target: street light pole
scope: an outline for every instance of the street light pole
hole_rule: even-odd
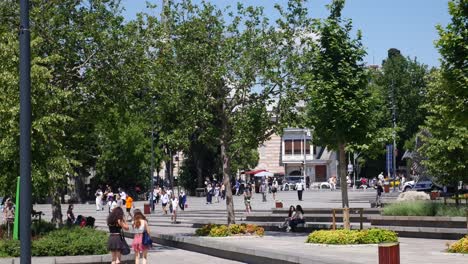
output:
[[[306,181],[306,136],[307,132],[305,128],[304,131],[303,140],[304,152],[303,150],[304,155],[304,159],[303,162],[304,160],[303,176],[303,181],[305,185]]]
[[[154,212],[154,202],[153,197],[154,193],[153,188],[154,190],[154,118],[152,121],[151,140],[151,162],[150,177],[151,181],[150,192],[150,201],[151,211]]]
[[[19,33],[20,49],[20,80],[19,84],[20,88],[20,206],[20,246],[21,250],[20,255],[20,264],[31,264],[31,104],[30,55],[30,39],[29,16],[29,0],[20,0],[20,29]]]

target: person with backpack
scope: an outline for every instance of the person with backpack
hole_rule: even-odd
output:
[[[381,207],[382,203],[381,202],[381,196],[383,192],[384,191],[382,186],[382,182],[379,180],[377,183],[376,187],[375,187],[377,191],[376,200],[376,207]]]
[[[75,218],[73,211],[74,207],[73,204],[70,204],[67,211],[67,222],[66,220],[67,226],[71,227],[75,222],[76,219]]]

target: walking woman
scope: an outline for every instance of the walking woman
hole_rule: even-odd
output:
[[[246,207],[246,212],[249,213],[251,212],[251,195],[252,197],[251,191],[249,187],[247,187],[244,192],[244,203]]]
[[[129,230],[129,227],[125,220],[124,216],[124,212],[121,207],[116,207],[109,215],[107,219],[107,223],[109,228],[110,235],[108,241],[108,249],[111,253],[112,259],[112,264],[119,264],[121,261],[121,251],[124,247],[121,238],[121,232],[122,228],[125,230]]]
[[[145,230],[150,235],[150,231],[146,217],[143,215],[141,211],[137,209],[137,210],[134,211],[134,219],[133,226],[135,234],[134,237],[132,244],[132,247],[135,252],[135,264],[139,264],[140,255],[141,253],[142,258],[142,262],[143,264],[147,264],[147,257],[148,249],[152,246],[150,245],[144,245],[143,242],[143,234]]]

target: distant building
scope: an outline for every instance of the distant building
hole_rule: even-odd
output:
[[[311,144],[311,136],[307,129],[293,128],[288,128],[283,131],[283,136],[275,135],[271,136],[270,139],[263,143],[259,148],[259,163],[253,170],[267,170],[273,173],[288,176],[304,176],[303,171],[305,166],[305,175],[310,177],[311,182],[323,182],[332,176],[337,176],[337,164],[335,152],[329,151],[325,148],[317,146]]]

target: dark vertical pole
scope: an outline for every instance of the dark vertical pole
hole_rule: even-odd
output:
[[[154,212],[154,204],[153,195],[154,195],[153,191],[154,187],[154,121],[152,121],[151,140],[151,170],[150,175],[151,179],[150,196],[150,203],[152,212]]]
[[[31,219],[30,215],[31,209],[31,121],[31,96],[30,92],[31,88],[30,79],[30,42],[29,19],[29,0],[20,0],[20,30],[19,34],[20,48],[20,242],[21,249],[20,258],[20,264],[31,264]]]

